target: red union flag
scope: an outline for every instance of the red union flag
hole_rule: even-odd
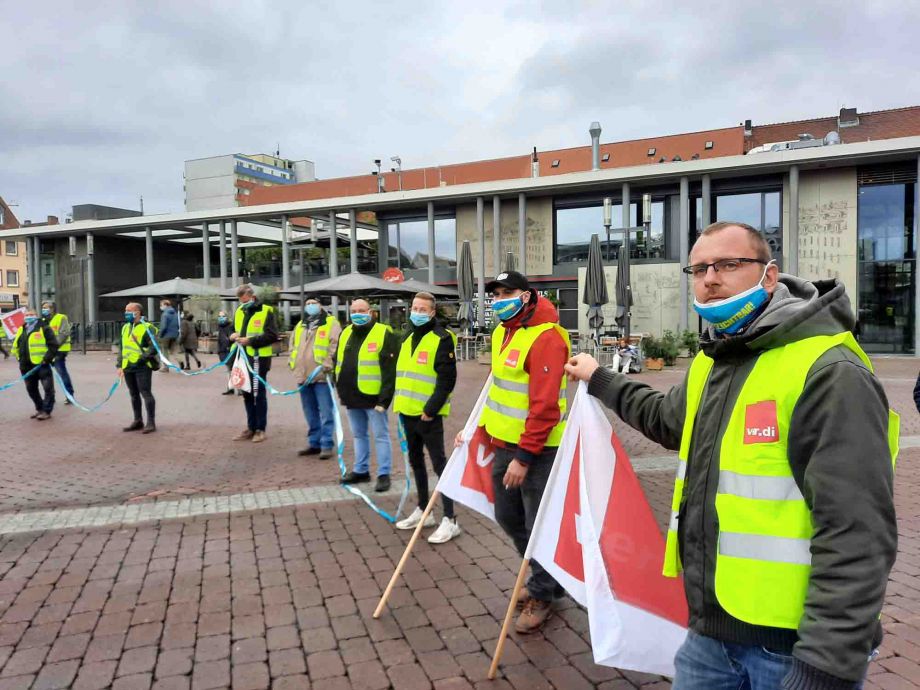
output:
[[[527,555],[541,563],[575,600],[587,608],[595,663],[644,672],[674,675],[673,657],[686,635],[688,612],[681,579],[667,578],[661,574],[665,541],[625,452],[598,403],[587,394],[586,386],[581,384],[572,406],[567,425],[528,545]]]
[[[494,503],[494,492],[491,477],[494,458],[494,449],[489,436],[479,424],[482,409],[492,380],[491,375],[486,382],[465,426],[463,432],[464,444],[454,450],[438,482],[437,491],[475,510],[490,519],[495,520]]]

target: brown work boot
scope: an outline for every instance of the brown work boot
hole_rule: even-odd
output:
[[[252,443],[260,443],[266,441],[266,435],[264,431],[256,431],[252,438]]]
[[[516,605],[516,609],[519,611],[523,610],[526,603],[531,597],[527,588],[526,587],[522,587],[518,594]]]
[[[515,625],[516,631],[520,634],[528,634],[533,633],[541,629],[551,614],[552,610],[552,602],[543,601],[530,597],[525,603],[522,611]]]
[[[240,433],[240,434],[233,438],[233,441],[247,441],[252,439],[255,432],[251,430],[247,429]]]

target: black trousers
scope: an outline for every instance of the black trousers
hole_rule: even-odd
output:
[[[147,366],[142,369],[124,371],[124,379],[129,391],[135,421],[142,422],[142,401],[146,408],[148,424],[155,424],[155,401],[152,391],[152,370]]]
[[[530,466],[521,487],[505,490],[503,480],[508,466],[515,456],[515,448],[496,448],[492,472],[496,521],[512,539],[519,554],[523,557],[528,543],[535,519],[553,464],[557,448],[545,449]],[[546,601],[562,596],[564,590],[535,559],[530,560],[532,574],[526,585],[530,595],[536,599]]]
[[[42,364],[39,369],[25,380],[25,385],[27,392],[35,407],[36,412],[40,412],[51,413],[55,403],[55,396],[53,376],[51,365],[46,364]],[[27,373],[32,368],[31,364],[24,370],[20,369],[22,374]],[[40,384],[42,389],[43,394],[40,394],[39,389]]]
[[[429,422],[422,421],[420,416],[408,416],[400,414],[407,441],[409,460],[417,488],[419,506],[423,511],[430,499],[427,473],[423,449],[427,448],[434,472],[440,477],[446,465],[447,460],[445,455],[443,417],[438,416]],[[454,519],[454,505],[453,500],[442,494],[444,516]]]
[[[184,348],[185,369],[190,369],[190,357],[195,361],[199,368],[201,367],[201,362],[198,358],[195,350]]]
[[[243,392],[244,403],[247,417],[247,428],[254,432],[266,430],[267,422],[267,391],[262,383],[255,376],[251,375],[252,393]],[[268,371],[263,369],[263,364],[260,357],[252,357],[252,368],[267,382]]]

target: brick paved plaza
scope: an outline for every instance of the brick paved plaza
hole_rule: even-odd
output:
[[[220,394],[224,380],[219,373],[189,380],[176,374],[155,374],[154,391],[158,399],[158,433],[144,437],[119,431],[130,418],[125,390],[94,415],[59,406],[50,422],[35,422],[21,386],[0,394],[6,450],[0,476],[0,690],[35,688],[378,688],[613,689],[670,687],[664,679],[596,666],[591,662],[586,613],[567,599],[543,632],[526,638],[513,634],[506,647],[499,680],[484,678],[520,559],[497,527],[460,507],[464,536],[436,548],[421,540],[386,613],[377,621],[370,616],[408,538],[335,486],[336,463],[295,457],[306,431],[297,397],[270,398],[268,442],[256,446],[229,441],[244,422],[241,400]],[[899,558],[892,573],[884,615],[887,633],[879,662],[870,665],[868,688],[920,688],[920,514],[914,498],[920,476],[915,464],[920,453],[920,419],[910,397],[918,365],[914,359],[878,359],[877,370],[902,421],[903,449],[898,467],[896,495],[900,528]],[[673,456],[615,421],[659,519],[664,522],[671,491]],[[110,357],[72,354],[70,365],[80,401],[94,405],[115,378]],[[464,361],[449,431],[460,428],[486,375],[487,367]],[[640,375],[662,389],[680,379],[680,369]],[[279,389],[293,386],[278,359],[270,380]],[[0,361],[0,383],[15,378],[15,364]],[[396,506],[395,490],[381,500],[387,510]],[[398,451],[393,466],[403,467]]]

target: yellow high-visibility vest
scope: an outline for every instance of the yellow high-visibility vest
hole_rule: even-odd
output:
[[[715,574],[715,593],[720,606],[730,615],[749,624],[797,630],[803,614],[811,568],[811,540],[813,529],[810,510],[796,483],[787,456],[791,417],[812,365],[826,352],[837,345],[846,345],[872,370],[872,365],[849,331],[831,336],[816,336],[763,352],[743,385],[720,444],[719,482],[714,505],[719,529]],[[678,522],[695,419],[714,360],[700,352],[691,365],[686,386],[687,404],[664,560],[664,575],[676,577],[681,570],[678,541]],[[898,453],[899,416],[889,409],[888,446],[893,467]]]
[[[143,356],[141,345],[144,336],[153,326],[145,321],[137,324],[124,324],[122,328],[121,341],[121,352],[122,356],[120,368],[124,369],[128,366],[138,362]],[[156,333],[155,330],[151,330],[150,337],[154,339]]]
[[[254,312],[248,322],[245,333],[240,333],[245,317],[245,311],[242,306],[237,308],[234,319],[235,331],[242,337],[251,337],[263,334],[266,322],[269,314],[273,313],[273,308],[267,305],[262,304],[259,309]],[[245,351],[250,356],[271,357],[273,353],[272,345],[270,344],[257,349],[251,346],[246,346]]]
[[[49,324],[60,344],[59,351],[65,353],[71,351],[70,332],[61,335],[61,328],[66,317],[66,315],[57,312],[50,320]]]
[[[319,364],[327,357],[331,338],[332,327],[336,320],[334,316],[328,314],[325,322],[318,327],[313,346],[313,357],[315,362]],[[304,321],[300,321],[295,328],[291,350],[289,357],[289,367],[294,370],[296,357],[302,339],[308,327]]]
[[[529,389],[530,376],[524,367],[529,351],[540,335],[553,328],[562,336],[570,353],[571,349],[568,332],[556,323],[545,323],[534,326],[517,328],[508,345],[502,348],[506,329],[500,324],[492,334],[492,382],[482,412],[481,421],[490,436],[508,443],[518,444],[523,433],[530,408]],[[565,426],[565,417],[567,408],[565,376],[561,376],[558,402],[560,413],[560,421],[549,433],[545,446],[559,446]]]
[[[34,365],[41,364],[48,350],[46,340],[40,322],[28,337],[28,350],[30,362]],[[19,351],[18,344],[25,327],[21,326],[18,330],[12,343],[13,353],[17,360],[19,359]]]
[[[391,331],[390,326],[379,323],[375,323],[359,348],[357,363],[357,382],[359,391],[366,395],[378,395],[382,388],[382,375],[379,356],[384,344],[386,334]],[[353,326],[349,325],[343,331],[340,337],[336,359],[336,377],[340,374],[347,343],[353,332]]]
[[[437,377],[434,365],[441,338],[433,331],[429,331],[422,338],[413,353],[412,346],[413,336],[408,336],[402,344],[397,364],[396,390],[394,400],[394,411],[409,416],[419,416],[423,413],[425,406],[435,391]],[[446,401],[437,414],[441,416],[448,416],[451,408],[449,395]],[[452,338],[454,347],[456,347],[456,335],[448,330]]]

